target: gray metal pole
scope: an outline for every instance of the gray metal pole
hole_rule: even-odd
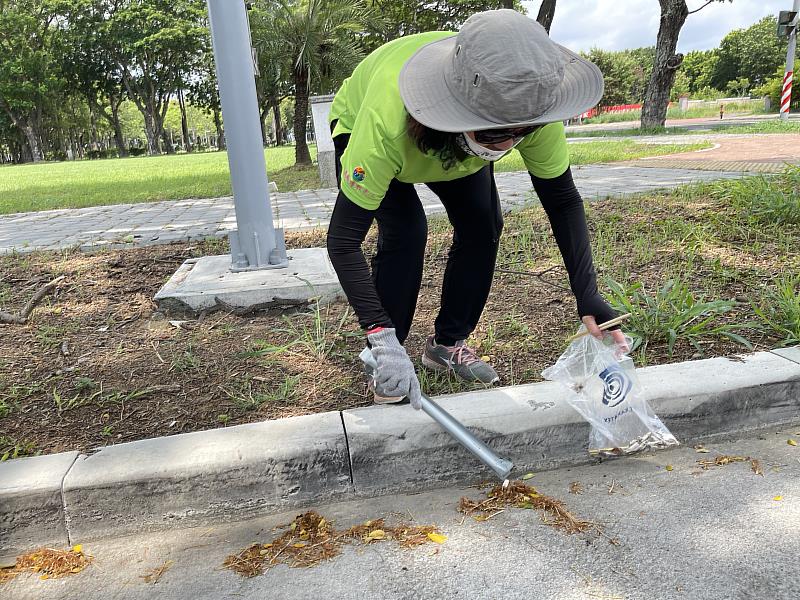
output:
[[[282,267],[287,265],[282,229],[276,230],[273,226],[255,85],[253,60],[250,44],[250,32],[244,0],[207,0],[210,27],[224,123],[237,224],[237,231],[230,233],[232,264],[232,271]]]
[[[788,37],[788,45],[786,61],[785,75],[780,98],[780,116],[782,120],[787,121],[789,117],[791,98],[794,63],[796,49],[797,31],[797,25],[795,25]],[[795,13],[800,12],[800,0],[794,0],[793,9]],[[797,24],[798,20],[796,15],[794,22]]]

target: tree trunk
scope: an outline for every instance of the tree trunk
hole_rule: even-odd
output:
[[[29,144],[25,142],[23,137],[23,139],[19,149],[19,163],[25,163],[34,162],[34,158],[33,158]]]
[[[170,135],[166,129],[162,129],[161,136],[162,141],[165,148],[166,153],[171,155],[176,153],[174,146],[171,139],[170,140]]]
[[[224,131],[219,110],[215,109],[213,112],[213,118],[216,129],[217,135],[217,150],[226,150],[226,142],[225,138]]]
[[[119,117],[119,107],[121,103],[121,98],[116,103],[112,97],[110,102],[111,112],[111,122],[114,132],[114,140],[118,150],[119,157],[128,157],[129,153],[125,143],[120,120]]]
[[[557,0],[543,0],[540,7],[537,17],[537,21],[549,32],[554,16]]]
[[[97,123],[97,119],[95,111],[91,104],[89,106],[90,118],[91,140],[90,145],[92,150],[96,151],[101,147],[98,140]]]
[[[186,108],[183,90],[179,88],[178,93],[178,101],[181,114],[181,122],[182,134],[184,142],[184,148],[187,153],[192,152],[192,148],[188,134],[188,122],[186,112]]]
[[[269,145],[269,141],[267,135],[266,123],[266,119],[270,111],[270,105],[268,104],[264,109],[259,111],[259,116],[262,138],[262,144],[265,148]]]
[[[284,138],[282,124],[281,125],[280,106],[280,102],[272,104],[273,110],[273,116],[275,132],[275,138],[276,146],[281,144]]]
[[[303,66],[299,70],[295,70],[294,76],[295,82],[295,108],[293,129],[295,138],[295,148],[296,164],[302,166],[312,166],[310,154],[306,140],[306,133],[308,109],[308,72]]]
[[[8,107],[4,104],[3,106],[12,123],[23,136],[22,150],[21,154],[22,158],[22,162],[39,162],[43,161],[43,156],[38,134],[30,122],[18,116]]]
[[[41,147],[39,141],[39,137],[32,127],[29,125],[23,125],[21,128],[26,140],[32,162],[39,162],[43,161],[43,156]]]
[[[158,141],[158,135],[155,128],[154,115],[149,110],[144,113],[144,120],[145,132],[147,140],[148,150],[148,154],[152,156],[160,154],[160,151]]]
[[[649,129],[663,127],[665,123],[670,91],[675,78],[676,72],[682,60],[682,55],[675,55],[679,34],[689,12],[685,0],[660,0],[661,8],[660,26],[658,31],[655,62],[645,95],[642,110],[640,125],[642,129]]]
[[[79,151],[79,147],[76,141],[76,137],[74,129],[70,127],[69,132],[69,143],[73,158],[73,160],[77,160],[82,157]]]

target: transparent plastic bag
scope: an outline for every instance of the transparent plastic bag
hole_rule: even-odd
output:
[[[588,449],[591,454],[607,456],[629,454],[648,448],[665,448],[679,443],[650,407],[642,395],[641,386],[636,374],[632,359],[624,354],[608,334],[600,341],[588,334],[574,340],[554,365],[544,370],[541,375],[548,380],[560,382],[576,393],[570,396],[569,403],[578,413],[592,425]],[[586,331],[582,325],[579,332]]]

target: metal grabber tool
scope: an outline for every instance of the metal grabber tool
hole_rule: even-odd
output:
[[[464,447],[494,472],[505,483],[514,465],[511,461],[497,456],[485,443],[477,438],[456,419],[426,395],[421,394],[421,408],[427,414]],[[372,377],[377,364],[369,348],[365,348],[359,356],[365,365],[367,374]]]

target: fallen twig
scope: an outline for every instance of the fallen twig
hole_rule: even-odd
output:
[[[547,280],[543,276],[554,269],[556,267],[551,267],[542,271],[538,272],[525,271],[502,268],[502,267],[495,268],[495,272],[509,274],[522,275],[534,277],[538,279],[543,283],[560,290],[570,292],[571,290],[566,287]]]
[[[25,324],[33,310],[46,294],[47,294],[59,283],[64,279],[64,276],[60,276],[47,284],[34,294],[34,295],[28,302],[19,315],[15,315],[11,313],[0,311],[0,324]]]

